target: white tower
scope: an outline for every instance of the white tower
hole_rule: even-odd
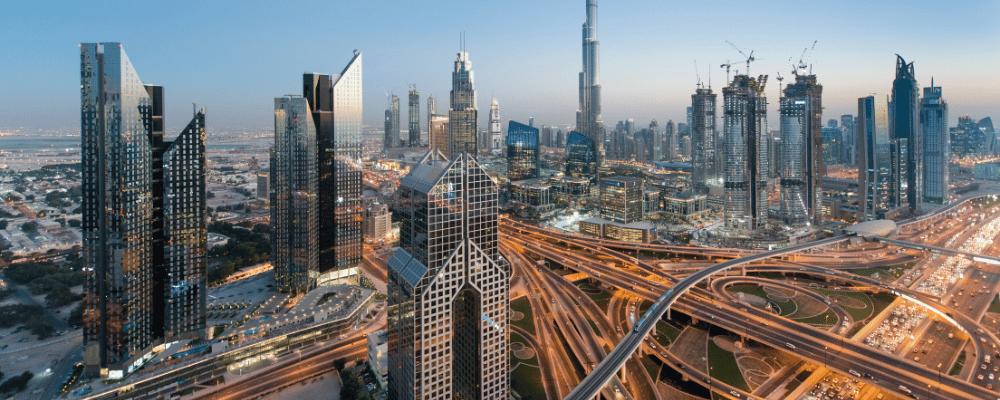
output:
[[[496,156],[502,154],[502,142],[503,144],[499,108],[497,100],[494,97],[493,99],[490,111],[489,132],[491,145],[490,146],[490,153]]]

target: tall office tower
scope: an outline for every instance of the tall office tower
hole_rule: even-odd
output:
[[[540,145],[539,140],[539,130],[535,128],[510,120],[508,127],[507,147],[508,169],[508,181],[514,181],[538,178],[539,174]]]
[[[982,149],[988,154],[1000,154],[1000,141],[997,140],[995,129],[992,122],[991,117],[985,117],[977,122],[977,125],[984,135],[985,141],[989,146]]]
[[[429,141],[429,147],[431,150],[436,149],[442,152],[447,157],[450,153],[451,148],[449,144],[450,132],[449,116],[446,115],[435,114],[431,116],[428,135]]]
[[[764,94],[765,76],[755,79],[745,75],[737,75],[723,91],[724,103],[725,157],[724,184],[724,214],[726,227],[747,232],[766,227],[768,212],[767,181],[768,177],[767,121],[766,116],[767,102]]]
[[[362,215],[363,207],[361,196],[362,174],[360,162],[361,154],[361,133],[363,105],[362,92],[362,53],[357,53],[339,75],[307,73],[303,75],[303,96],[307,101],[311,111],[316,135],[318,176],[318,224],[319,257],[316,285],[340,283],[358,284],[358,265],[361,261],[363,237]]]
[[[319,269],[319,215],[316,130],[307,98],[287,96],[275,99],[274,130],[275,143],[271,153],[271,260],[274,267],[277,287],[283,292],[302,294],[315,287]]]
[[[539,142],[541,146],[549,147],[553,147],[552,144],[552,140],[553,132],[551,127],[543,125],[540,131]],[[529,127],[533,127],[533,125],[528,125]]]
[[[456,158],[464,152],[474,156],[478,155],[477,142],[477,127],[478,111],[476,107],[476,96],[474,86],[474,76],[467,53],[464,49],[457,53],[457,57],[452,74],[452,87],[450,99],[449,121],[450,127],[449,151],[445,153],[452,158]]]
[[[858,99],[858,115],[856,124],[858,135],[858,163],[859,199],[856,221],[861,222],[875,220],[884,218],[885,211],[897,207],[893,173],[893,153],[889,130],[889,108],[888,95],[876,95]]]
[[[163,141],[163,87],[143,84],[119,43],[81,43],[81,127],[83,272],[85,276],[83,301],[84,349],[83,360],[87,373],[106,371],[108,377],[118,379],[141,364],[135,364],[158,338],[199,337],[205,330],[206,278],[205,180],[205,111],[198,112],[183,132],[172,142]]]
[[[821,216],[819,210],[821,195],[821,181],[825,171],[823,162],[822,109],[822,86],[817,83],[815,75],[796,75],[794,84],[785,85],[780,103],[780,163],[779,168],[781,181],[780,196],[780,218],[791,227],[801,227],[811,223],[816,226],[821,226]]]
[[[420,120],[419,109],[419,92],[415,89],[415,84],[413,89],[409,91],[409,111],[408,115],[409,123],[409,138],[408,143],[409,147],[421,147],[421,133],[419,125]]]
[[[643,216],[643,181],[637,178],[621,176],[615,176],[602,179],[600,189],[601,218],[623,224],[641,221]]]
[[[921,136],[918,131],[919,123],[919,88],[914,75],[913,62],[907,64],[901,56],[897,55],[896,70],[896,78],[893,83],[890,113],[890,133],[896,146],[894,157],[897,172],[899,204],[907,204],[912,215],[921,210],[923,148]]]
[[[450,161],[432,149],[399,183],[397,210],[401,213],[400,247],[390,259],[388,276],[388,399],[509,399],[509,360],[507,332],[510,270],[498,251],[498,187],[470,154],[460,154]]]
[[[583,67],[579,75],[579,108],[577,112],[576,125],[577,131],[589,138],[595,144],[598,166],[604,165],[605,151],[604,145],[605,139],[603,125],[601,118],[601,93],[599,61],[599,42],[597,36],[597,0],[586,0],[586,21],[582,27],[582,55]]]
[[[822,157],[824,166],[828,165],[843,164],[843,146],[842,131],[840,128],[827,126],[822,128]]]
[[[573,177],[582,178],[595,179],[597,175],[597,161],[596,146],[591,139],[576,131],[571,131],[567,139],[566,152],[567,156],[566,161],[566,169],[565,174]]]
[[[491,105],[489,126],[490,146],[490,153],[495,156],[502,154],[503,149],[502,132],[500,119],[499,106],[497,101],[494,97]]]
[[[647,140],[649,142],[649,146],[648,150],[651,157],[649,161],[660,161],[662,158],[662,147],[661,149],[662,142],[658,128],[658,124],[655,118],[650,123],[649,128],[650,134]]]
[[[924,88],[920,111],[920,131],[923,136],[924,145],[923,154],[924,159],[923,178],[924,183],[922,196],[924,201],[930,204],[943,205],[948,203],[949,175],[948,166],[950,158],[950,138],[947,123],[947,103],[942,97],[942,88],[934,86],[932,78],[930,87]]]
[[[677,139],[679,156],[687,158],[691,158],[691,129],[689,124],[683,123],[677,123]]]
[[[529,117],[529,121],[528,126],[530,127],[534,127],[534,117]]]
[[[709,88],[698,88],[691,97],[692,101],[691,113],[692,117],[691,136],[692,189],[698,194],[708,194],[710,186],[718,186],[720,174],[716,164],[716,154],[717,150],[715,141],[716,119],[716,109],[717,95]],[[672,127],[672,122],[668,125]]]
[[[399,99],[396,95],[391,94],[388,99],[388,107],[385,113],[384,148],[388,149],[402,146],[400,132],[400,120]]]
[[[431,120],[432,116],[437,114],[436,100],[433,96],[428,96],[427,101],[427,122],[426,129],[428,133],[428,141],[430,136],[429,132],[431,129]]]
[[[555,147],[560,148],[564,148],[565,146],[565,140],[564,131],[560,129],[561,130],[557,130]]]
[[[842,154],[844,163],[850,166],[857,166],[857,145],[858,139],[855,119],[853,115],[846,114],[841,116],[840,125],[842,130],[843,146]]]
[[[670,161],[677,158],[678,137],[674,122],[670,119],[666,124],[663,138],[662,149],[662,160]]]

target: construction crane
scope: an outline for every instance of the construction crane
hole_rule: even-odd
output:
[[[702,85],[699,72],[698,71],[697,62],[698,61],[694,60],[696,75],[697,82],[696,87],[701,89]]]
[[[776,80],[779,82],[779,93],[781,89],[782,82],[784,78],[781,74],[782,69],[783,70],[787,70],[790,65],[791,65],[792,61],[792,57],[789,57],[789,59],[785,67],[777,72]]]
[[[814,42],[809,49],[804,49],[796,69],[795,74],[798,75],[798,70],[805,70],[809,66],[808,62],[811,56],[813,50],[818,40],[814,40]],[[807,50],[809,51],[807,55]]]
[[[749,55],[748,55],[744,52],[738,47],[730,41],[726,40],[726,43],[730,44],[733,48],[737,50],[746,60],[745,62],[747,65],[747,74],[749,74],[749,69],[750,63],[756,60],[753,55],[754,51],[752,49],[751,51]]]
[[[745,61],[742,61],[734,63],[732,63],[728,61],[720,66],[720,68],[725,68],[727,72],[727,82],[729,82],[730,75],[730,71],[731,67],[736,66],[743,64],[748,64],[749,66],[749,60]],[[739,72],[737,68],[736,73],[738,76]],[[747,71],[749,74],[749,67],[748,65]]]

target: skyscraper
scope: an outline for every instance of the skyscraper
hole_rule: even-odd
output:
[[[317,151],[316,131],[308,101],[302,97],[287,96],[275,99],[274,122],[275,142],[271,152],[271,260],[274,267],[276,285],[280,291],[296,294],[305,293],[316,286],[319,263],[319,244],[318,240],[319,222]]]
[[[658,128],[658,124],[655,118],[651,120],[649,127],[650,134],[647,138],[649,148],[647,149],[650,156],[650,161],[654,162],[662,160],[662,147],[661,149],[662,142]]]
[[[477,136],[478,130],[477,126],[478,112],[476,106],[476,95],[474,85],[474,76],[467,53],[464,49],[457,54],[452,75],[452,87],[450,99],[449,121],[450,127],[449,151],[447,154],[451,157],[456,157],[463,153],[478,155],[477,148]]]
[[[409,138],[408,143],[409,147],[421,147],[421,135],[419,123],[420,122],[419,107],[419,92],[415,89],[415,84],[413,89],[409,91],[409,110],[408,114],[409,124]]]
[[[888,96],[878,94],[859,99],[857,123],[858,141],[858,176],[859,185],[857,221],[862,222],[883,218],[886,211],[897,207],[893,174],[893,154],[889,131],[889,111]]]
[[[901,56],[897,55],[896,70],[896,78],[893,82],[892,95],[890,110],[890,134],[895,145],[894,157],[897,183],[900,205],[907,204],[912,214],[918,213],[921,209],[922,185],[922,139],[918,132],[919,120],[919,88],[914,75],[913,62],[907,64]]]
[[[168,337],[199,337],[205,330],[206,275],[205,184],[205,111],[197,112],[185,130],[172,142],[163,141],[163,87],[143,84],[119,43],[85,43],[80,45],[81,134],[83,271],[85,275],[83,305],[84,364],[88,374],[106,370],[108,378],[119,379],[143,363],[139,360],[155,341]]]
[[[400,120],[399,99],[396,95],[391,94],[388,99],[388,107],[385,113],[384,144],[385,149],[395,148],[401,146],[400,125]]]
[[[582,39],[583,68],[579,75],[579,108],[576,119],[577,131],[591,139],[595,146],[596,161],[598,166],[603,165],[605,157],[603,123],[601,119],[601,93],[599,61],[599,42],[597,36],[597,0],[586,0],[586,21],[582,27]]]
[[[539,178],[539,160],[540,154],[539,131],[538,129],[514,121],[510,121],[508,127],[507,147],[508,169],[508,180],[512,181]]]
[[[850,166],[857,166],[857,146],[858,138],[856,125],[856,121],[853,115],[846,114],[841,116],[840,125],[842,130],[843,146],[842,154],[844,163]]]
[[[498,252],[498,226],[497,185],[468,153],[459,154],[452,160],[445,159],[441,153],[433,149],[399,182],[397,210],[401,213],[400,247],[390,259],[388,275],[388,400],[430,399],[509,399],[508,307],[510,270]]]
[[[950,137],[948,127],[948,110],[947,104],[942,97],[942,88],[934,86],[932,78],[931,86],[923,89],[923,97],[920,110],[920,131],[923,136],[924,145],[923,152],[923,201],[932,204],[942,205],[948,203],[949,176],[948,165],[950,158]]]
[[[725,166],[724,173],[724,215],[726,227],[748,233],[754,230],[766,227],[768,212],[767,182],[768,176],[768,142],[766,113],[767,103],[764,93],[765,76],[755,79],[745,75],[737,75],[723,91],[724,101]]]
[[[566,161],[566,175],[578,178],[583,178],[594,179],[597,175],[597,163],[596,147],[594,143],[591,139],[576,131],[571,131],[567,139],[566,152],[567,156]]]
[[[821,191],[820,186],[824,170],[822,147],[823,143],[822,128],[822,86],[817,83],[815,75],[802,75],[796,74],[794,83],[784,87],[780,105],[780,127],[781,131],[779,168],[781,181],[780,196],[780,216],[785,223],[793,227],[800,227],[810,223],[819,227],[822,218],[819,212]]]
[[[663,136],[662,151],[662,159],[665,160],[670,161],[677,158],[678,141],[678,137],[675,125],[672,119],[667,122]]]
[[[490,113],[489,129],[490,143],[490,153],[496,156],[500,155],[503,151],[502,146],[502,134],[500,118],[499,107],[497,100],[493,97]]]
[[[357,266],[361,261],[363,237],[361,187],[362,174],[360,162],[361,152],[361,132],[363,107],[362,90],[362,54],[357,52],[339,75],[332,75],[309,73],[303,75],[303,94],[311,110],[316,134],[318,173],[318,224],[319,255],[317,285],[329,283],[344,283],[357,284]]]
[[[428,139],[430,138],[431,120],[432,116],[437,114],[436,99],[432,96],[428,96],[427,101],[427,124],[426,126],[428,134]]]
[[[446,157],[450,155],[451,148],[449,139],[450,137],[450,131],[449,116],[447,115],[433,114],[430,119],[428,136],[429,140],[429,147],[431,150],[436,149],[442,152]]]
[[[718,186],[720,172],[716,165],[716,155],[717,149],[715,141],[716,132],[716,109],[717,95],[709,88],[698,88],[691,97],[692,101],[691,136],[692,189],[698,194],[708,194],[710,186]],[[673,121],[668,123],[668,130],[673,130]]]

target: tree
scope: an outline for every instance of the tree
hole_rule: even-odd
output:
[[[344,358],[338,358],[334,360],[333,365],[333,366],[338,372],[343,370],[346,364],[346,359]]]
[[[0,219],[0,229],[6,229],[8,225],[9,221],[5,219]]]
[[[32,372],[26,371],[21,374],[22,375],[12,377],[0,384],[0,393],[20,392],[26,389],[28,383],[34,376]]]
[[[21,226],[21,230],[26,233],[37,231],[37,225],[38,224],[33,221],[28,221],[30,222],[23,223]]]

